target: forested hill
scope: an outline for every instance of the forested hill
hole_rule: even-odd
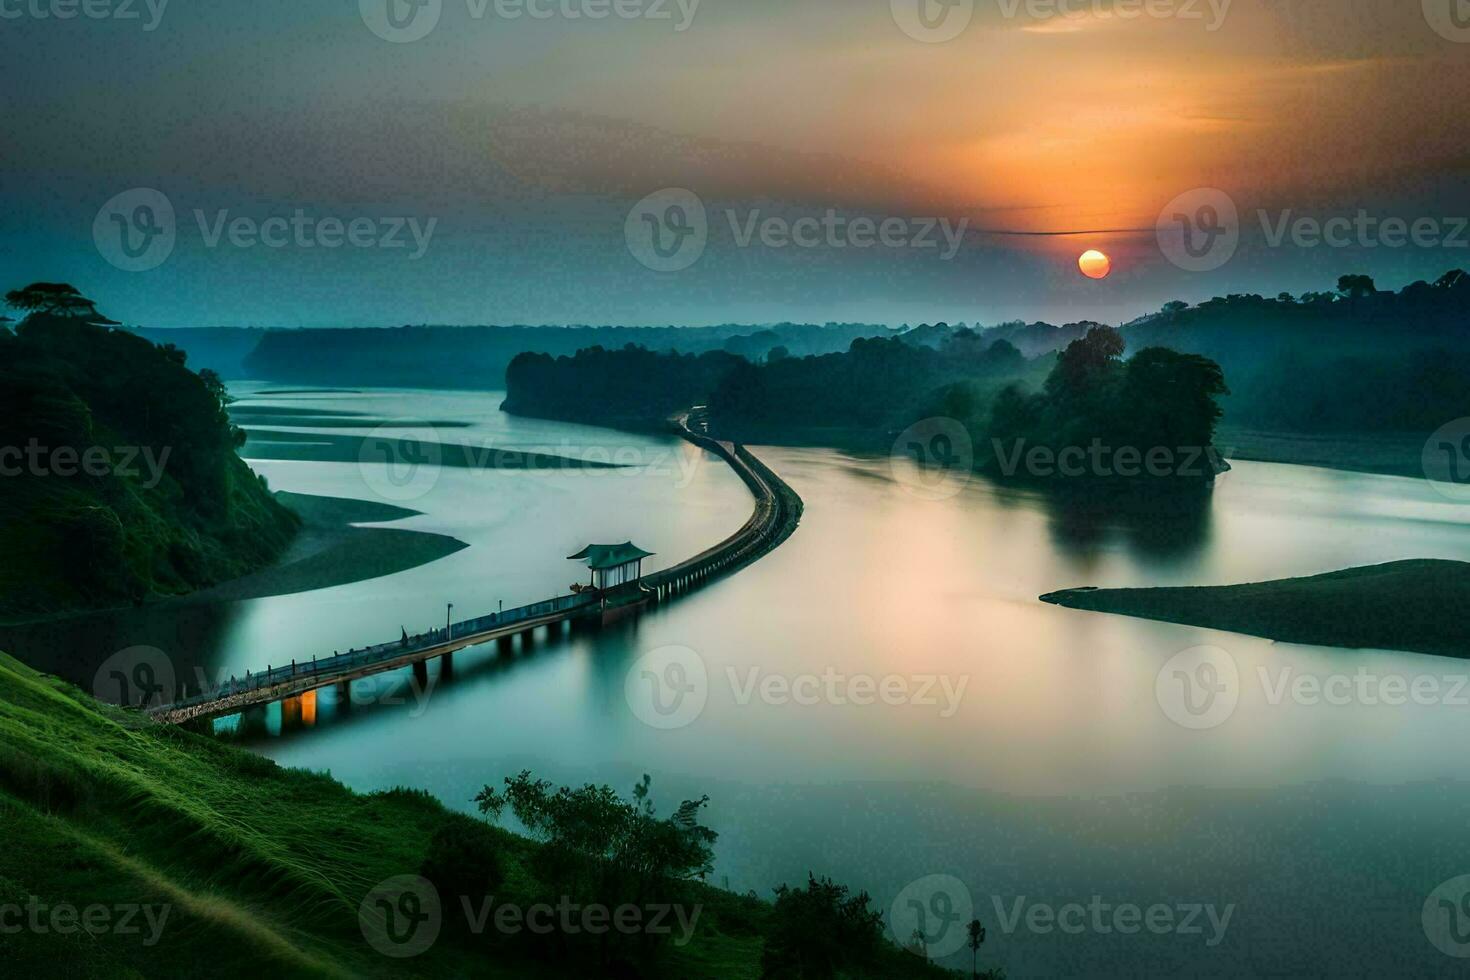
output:
[[[651,350],[702,353],[720,351],[759,360],[778,347],[798,356],[846,351],[854,339],[892,334],[888,327],[860,324],[747,326],[734,324],[710,327],[540,327],[518,326],[462,327],[413,326],[385,329],[310,329],[266,331],[243,365],[248,377],[290,384],[341,386],[379,386],[502,390],[507,367],[518,354],[534,352],[565,356],[596,345],[616,349],[631,343]]]
[[[254,350],[267,331],[261,328],[239,327],[187,327],[183,328],[139,328],[133,331],[145,339],[160,346],[173,346],[187,352],[189,365],[194,371],[211,370],[226,380],[237,380],[251,377],[245,366],[246,359]]]
[[[1396,291],[1379,289],[1372,279],[1359,275],[1341,276],[1333,290],[1272,297],[1248,294],[1217,297],[1196,306],[1177,301],[1119,328],[1130,351],[1160,347],[1209,358],[1221,366],[1234,393],[1221,401],[1231,424],[1281,431],[1315,433],[1427,433],[1453,419],[1470,415],[1470,387],[1462,382],[1470,371],[1470,275],[1455,269],[1432,283],[1420,280]],[[1017,322],[970,330],[945,324],[921,325],[901,335],[906,343],[940,350],[955,336],[974,334],[985,347],[1004,339],[1030,358],[1062,349],[1100,325],[1088,322],[1063,325]]]
[[[1365,276],[1342,276],[1335,291],[1269,297],[1238,295],[1214,299],[1194,307],[1179,302],[1121,328],[1131,348],[1166,346],[1212,358],[1224,369],[1234,393],[1225,406],[1232,423],[1282,430],[1313,432],[1430,432],[1451,420],[1470,415],[1470,387],[1463,382],[1470,373],[1470,276],[1454,270],[1433,283],[1417,282],[1396,291],[1381,291]]]
[[[12,330],[0,329],[0,547],[0,617],[21,618],[180,594],[249,572],[279,556],[298,525],[235,452],[243,434],[227,421],[224,386],[212,372],[191,373],[180,350],[155,345],[131,333],[113,328],[87,304],[78,310],[18,289],[6,298],[31,314]]]

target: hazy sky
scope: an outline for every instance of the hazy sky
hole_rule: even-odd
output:
[[[6,287],[37,279],[73,281],[115,318],[138,324],[382,325],[404,323],[645,323],[795,320],[877,322],[1128,319],[1174,298],[1330,288],[1340,272],[1370,272],[1386,287],[1470,265],[1470,127],[1470,4],[1460,0],[630,0],[214,0],[0,0],[6,138],[0,154],[0,267]],[[1111,254],[1114,274],[1099,283],[1080,276],[1075,259],[1088,247]],[[1324,241],[1293,223],[1346,217]],[[1189,255],[1177,214],[1196,222]]]

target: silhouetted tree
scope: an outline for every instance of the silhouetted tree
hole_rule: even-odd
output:
[[[967,932],[966,945],[972,950],[972,980],[978,977],[978,952],[986,937],[986,931],[979,919],[974,919],[967,925]]]
[[[762,955],[762,977],[768,980],[824,980],[856,972],[872,965],[884,943],[882,913],[870,908],[871,900],[866,892],[850,894],[848,887],[810,875],[805,890],[784,885],[776,889],[770,928]]]
[[[5,295],[8,306],[31,313],[40,313],[92,320],[98,316],[94,302],[84,296],[73,286],[63,283],[36,282],[20,289],[12,290]]]
[[[1344,275],[1338,279],[1337,289],[1339,293],[1350,299],[1358,299],[1373,295],[1377,292],[1375,281],[1368,275]]]
[[[549,782],[533,779],[528,771],[506,779],[503,793],[487,786],[474,799],[481,812],[497,820],[508,807],[527,832],[544,842],[533,862],[541,880],[561,895],[612,907],[672,901],[679,882],[708,875],[712,860],[712,847],[718,835],[698,822],[700,811],[708,802],[708,797],[683,802],[669,818],[657,817],[649,793],[650,777],[646,775],[634,788],[633,801],[623,800],[611,787],[587,785],[576,789],[564,787],[554,790]],[[613,936],[603,935],[604,959]],[[639,937],[646,943],[653,938],[646,934]]]

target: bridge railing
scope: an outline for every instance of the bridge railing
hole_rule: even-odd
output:
[[[597,604],[597,596],[574,593],[452,624],[448,629],[435,629],[410,637],[407,645],[402,640],[386,642],[341,654],[269,668],[265,671],[247,672],[244,678],[233,678],[207,691],[175,701],[159,710],[184,708],[305,678],[321,678],[350,673],[357,668],[431,649],[454,640],[460,640],[549,616]]]

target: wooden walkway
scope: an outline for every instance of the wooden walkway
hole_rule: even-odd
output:
[[[561,623],[602,614],[601,598],[584,593],[562,596],[457,623],[421,636],[384,643],[364,649],[277,667],[229,681],[213,689],[148,709],[148,715],[161,722],[175,724],[211,719],[322,688],[417,664],[464,649]],[[803,512],[801,498],[762,462],[743,446],[718,442],[697,430],[703,427],[685,414],[671,421],[683,438],[723,459],[740,476],[756,501],[750,520],[726,540],[678,565],[643,577],[642,582],[658,601],[665,601],[739,570],[780,545],[795,529]]]

